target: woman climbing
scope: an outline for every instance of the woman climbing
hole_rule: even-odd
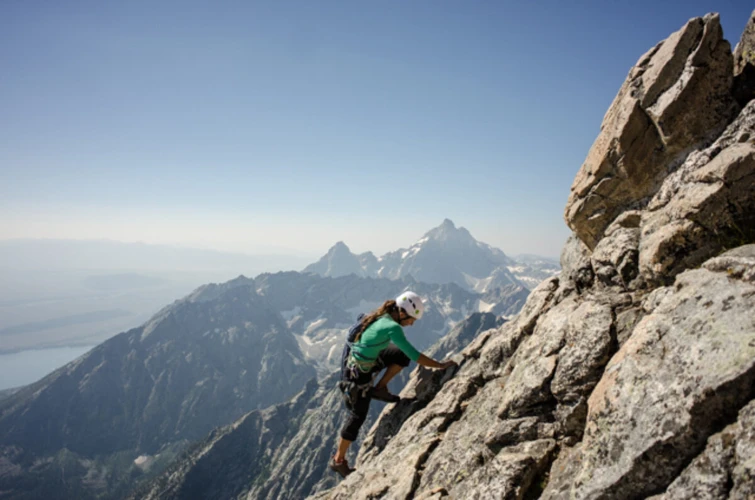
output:
[[[342,361],[342,375],[339,387],[343,394],[348,413],[341,431],[336,455],[330,460],[330,468],[344,477],[356,470],[349,467],[345,457],[349,446],[357,438],[359,430],[366,418],[371,399],[392,403],[398,402],[400,398],[390,393],[387,387],[388,382],[413,360],[424,367],[444,369],[456,365],[453,361],[438,362],[417,351],[406,339],[402,327],[411,325],[423,315],[424,309],[423,301],[415,292],[406,291],[394,300],[388,300],[376,310],[365,316],[350,330]],[[376,385],[372,385],[373,377],[385,368],[385,372]]]

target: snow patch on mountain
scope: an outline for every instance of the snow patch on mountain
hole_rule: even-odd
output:
[[[308,336],[314,331],[327,322],[327,318],[320,318],[310,323],[306,328],[304,332],[304,336]]]
[[[482,300],[481,299],[478,303],[477,312],[485,312],[483,313],[491,312],[495,308],[496,304],[491,304],[486,302]]]
[[[280,313],[284,319],[288,322],[289,321],[300,314],[301,312],[301,308],[300,306],[296,306],[296,307],[290,310],[282,311]]]

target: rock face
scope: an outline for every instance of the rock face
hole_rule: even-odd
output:
[[[755,281],[733,277],[736,267],[755,269],[755,245],[741,248],[742,258],[733,253],[709,260],[702,268],[681,273],[672,287],[656,289],[643,304],[649,313],[638,322],[631,336],[611,360],[589,398],[587,420],[583,440],[560,459],[551,472],[548,496],[553,498],[574,495],[581,498],[605,495],[621,498],[629,498],[663,491],[689,461],[700,453],[708,437],[737,418],[737,412],[755,396],[755,321],[752,314],[755,297]]]
[[[733,63],[730,44],[724,39],[718,15],[710,15],[691,20],[680,30],[642,56],[627,78],[605,116],[600,132],[572,186],[565,213],[566,222],[590,249],[594,249],[609,224],[624,210],[640,205],[655,192],[670,167],[692,149],[708,143],[720,133],[737,111],[738,107],[731,93]]]
[[[254,409],[262,409],[288,400],[319,372],[330,373],[340,360],[345,333],[360,312],[366,312],[410,287],[427,299],[426,317],[406,333],[415,347],[426,349],[471,315],[492,310],[485,318],[519,311],[528,294],[520,289],[478,295],[453,284],[438,285],[348,276],[325,278],[311,274],[291,272],[261,275],[253,279],[240,277],[226,283],[203,286],[182,300],[164,309],[145,325],[114,337],[81,358],[33,385],[0,399],[0,491],[12,492],[14,498],[39,498],[61,491],[64,470],[68,498],[121,497],[134,482],[161,471],[189,442],[204,438],[212,429],[229,424]],[[263,415],[249,420],[243,429],[266,428],[268,422]],[[305,482],[285,491],[306,491],[312,484]],[[266,440],[260,444],[262,452],[271,453]],[[269,423],[273,427],[280,423],[280,416]]]
[[[733,57],[715,14],[692,20],[640,59],[609,109],[601,132],[576,178],[566,210],[567,221],[574,232],[561,253],[562,274],[545,281],[533,290],[518,316],[498,328],[484,332],[457,355],[459,370],[445,373],[417,371],[402,393],[403,402],[385,409],[366,438],[357,458],[357,471],[333,489],[315,495],[320,499],[413,498],[545,498],[549,499],[680,498],[746,499],[755,496],[755,191],[755,100],[737,104],[733,95]]]
[[[680,168],[665,179],[660,189],[649,203],[640,220],[639,257],[640,272],[647,281],[657,283],[667,282],[682,270],[699,265],[709,256],[731,247],[752,240],[755,230],[755,145],[751,139],[755,134],[755,103],[751,102],[713,145],[703,150],[690,154]]]
[[[698,498],[755,498],[755,463],[753,459],[755,453],[755,403],[751,402],[740,411],[736,422],[728,426],[721,432],[709,438],[704,452],[694,459],[690,464],[669,487],[664,494],[652,497],[655,500],[664,500]]]

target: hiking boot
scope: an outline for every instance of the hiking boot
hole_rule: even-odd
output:
[[[387,388],[382,388],[372,387],[367,394],[373,399],[390,403],[395,403],[400,401],[400,397],[389,392]]]
[[[330,469],[339,474],[344,478],[345,478],[350,474],[357,469],[350,468],[348,464],[346,459],[338,463],[335,461],[335,457],[332,457],[329,464]]]

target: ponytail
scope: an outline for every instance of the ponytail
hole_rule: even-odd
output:
[[[354,341],[355,343],[359,341],[363,332],[373,323],[382,316],[387,314],[397,321],[400,315],[400,311],[395,300],[391,299],[384,302],[378,309],[367,315],[362,319]]]

